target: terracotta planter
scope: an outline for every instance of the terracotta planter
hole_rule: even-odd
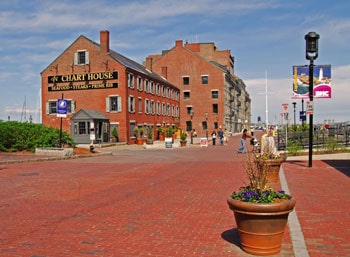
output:
[[[272,160],[264,160],[264,161],[267,165],[269,168],[269,170],[267,176],[268,186],[269,186],[275,190],[281,190],[281,186],[280,182],[279,173],[280,167],[284,161],[283,159],[274,159]]]
[[[180,145],[181,147],[185,147],[187,143],[187,141],[180,141]]]
[[[234,200],[230,195],[227,199],[228,206],[234,213],[242,249],[246,252],[250,254],[264,256],[278,254],[280,251],[284,232],[287,222],[289,213],[293,210],[296,202],[294,198],[292,198],[278,202],[264,204],[243,202],[239,200]]]
[[[136,143],[139,145],[143,145],[145,141],[145,139],[143,138],[137,138]]]

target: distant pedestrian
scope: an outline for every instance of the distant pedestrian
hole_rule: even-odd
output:
[[[213,146],[214,145],[216,145],[216,131],[215,130],[211,133],[212,139]]]
[[[219,139],[220,141],[220,145],[223,145],[223,141],[224,133],[222,129],[220,128],[218,132]]]
[[[242,134],[241,141],[241,145],[238,149],[237,152],[240,153],[245,153],[246,151],[246,146],[245,142],[246,138],[251,138],[251,137],[249,134],[248,136],[247,129],[244,129]]]
[[[224,145],[228,145],[228,143],[229,133],[227,129],[225,127],[224,133],[224,137],[223,142],[224,140]]]
[[[196,133],[195,129],[193,129],[193,137],[197,137],[197,131]]]

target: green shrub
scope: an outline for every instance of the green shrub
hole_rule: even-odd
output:
[[[28,151],[34,152],[36,147],[57,147],[59,144],[59,136],[60,132],[58,128],[47,127],[40,124],[30,123],[24,123],[13,121],[9,121],[5,122],[0,120],[0,151],[12,152],[29,150]],[[68,133],[63,131],[61,138],[61,143],[69,145],[74,146],[75,144],[73,140]]]
[[[302,145],[298,142],[290,140],[288,141],[287,150],[287,154],[291,156],[296,156],[301,154],[301,152],[303,149]]]
[[[338,151],[338,144],[335,138],[331,137],[329,137],[326,142],[324,146],[326,154],[327,153],[332,153],[336,151],[337,149]]]

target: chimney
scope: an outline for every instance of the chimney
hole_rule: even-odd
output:
[[[183,45],[183,41],[181,40],[176,40],[175,45],[177,47],[182,47]]]
[[[152,71],[152,64],[153,60],[152,57],[146,57],[146,61],[145,65],[148,70]]]
[[[109,53],[109,31],[107,30],[102,30],[104,31],[100,31],[100,43],[101,51],[104,53]]]
[[[161,66],[161,76],[165,78],[166,80],[167,78],[167,66],[163,66],[162,68]]]

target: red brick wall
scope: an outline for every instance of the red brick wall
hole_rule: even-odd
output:
[[[164,122],[172,124],[174,117],[151,115],[146,115],[143,111],[140,115],[138,112],[132,113],[128,113],[128,95],[134,95],[135,98],[136,110],[138,110],[137,101],[138,96],[142,97],[144,103],[145,98],[153,99],[156,102],[159,98],[161,102],[166,101],[178,106],[179,102],[168,99],[164,99],[155,95],[151,95],[137,90],[137,72],[131,71],[134,75],[135,87],[131,90],[127,85],[127,72],[125,67],[108,55],[109,41],[109,31],[101,31],[100,35],[102,52],[99,46],[93,43],[85,37],[81,36],[46,68],[41,74],[42,84],[42,123],[45,125],[59,128],[61,119],[54,114],[46,115],[46,103],[50,100],[62,99],[62,92],[64,95],[64,99],[75,101],[76,105],[75,112],[77,112],[81,109],[97,110],[110,119],[110,123],[119,123],[119,137],[121,141],[132,142],[129,133],[129,121],[134,119],[138,123],[142,123],[153,124],[156,128],[156,124]],[[81,74],[99,72],[104,72],[106,71],[118,71],[118,79],[105,81],[108,83],[118,83],[118,88],[85,90],[74,90],[49,92],[47,87],[53,85],[48,83],[48,76],[74,74]],[[106,113],[106,97],[110,95],[118,95],[122,97],[122,112],[116,113]],[[74,54],[79,50],[85,50],[89,52],[90,65],[74,65]],[[64,131],[70,132],[70,122],[73,114],[68,114],[67,117],[62,119],[62,127]],[[91,84],[104,83],[101,81],[90,81]],[[74,85],[86,83],[84,82],[72,82]],[[69,84],[68,83],[57,83],[57,86]],[[148,79],[156,82],[154,79]]]
[[[208,126],[210,133],[213,128],[213,124],[217,121],[217,115],[212,112],[212,103],[218,103],[219,126],[223,124],[224,102],[224,92],[223,88],[224,84],[224,76],[222,71],[197,55],[192,53],[184,48],[177,40],[176,42],[176,47],[171,50],[160,59],[153,63],[152,67],[154,72],[160,74],[165,67],[167,67],[167,77],[168,81],[177,86],[180,90],[180,101],[181,111],[180,115],[181,119],[181,127],[185,129],[186,127],[186,121],[190,121],[190,116],[188,115],[186,106],[192,105],[194,109],[193,124],[193,128],[197,131],[199,135],[205,136],[205,131],[202,130],[202,121],[205,121],[205,113],[208,112]],[[209,75],[209,85],[202,85],[201,75]],[[216,88],[219,92],[219,99],[212,99],[211,90]],[[190,76],[190,85],[183,85],[182,76]],[[183,99],[183,90],[190,90],[190,99]],[[193,50],[198,50],[199,45],[195,44]]]

